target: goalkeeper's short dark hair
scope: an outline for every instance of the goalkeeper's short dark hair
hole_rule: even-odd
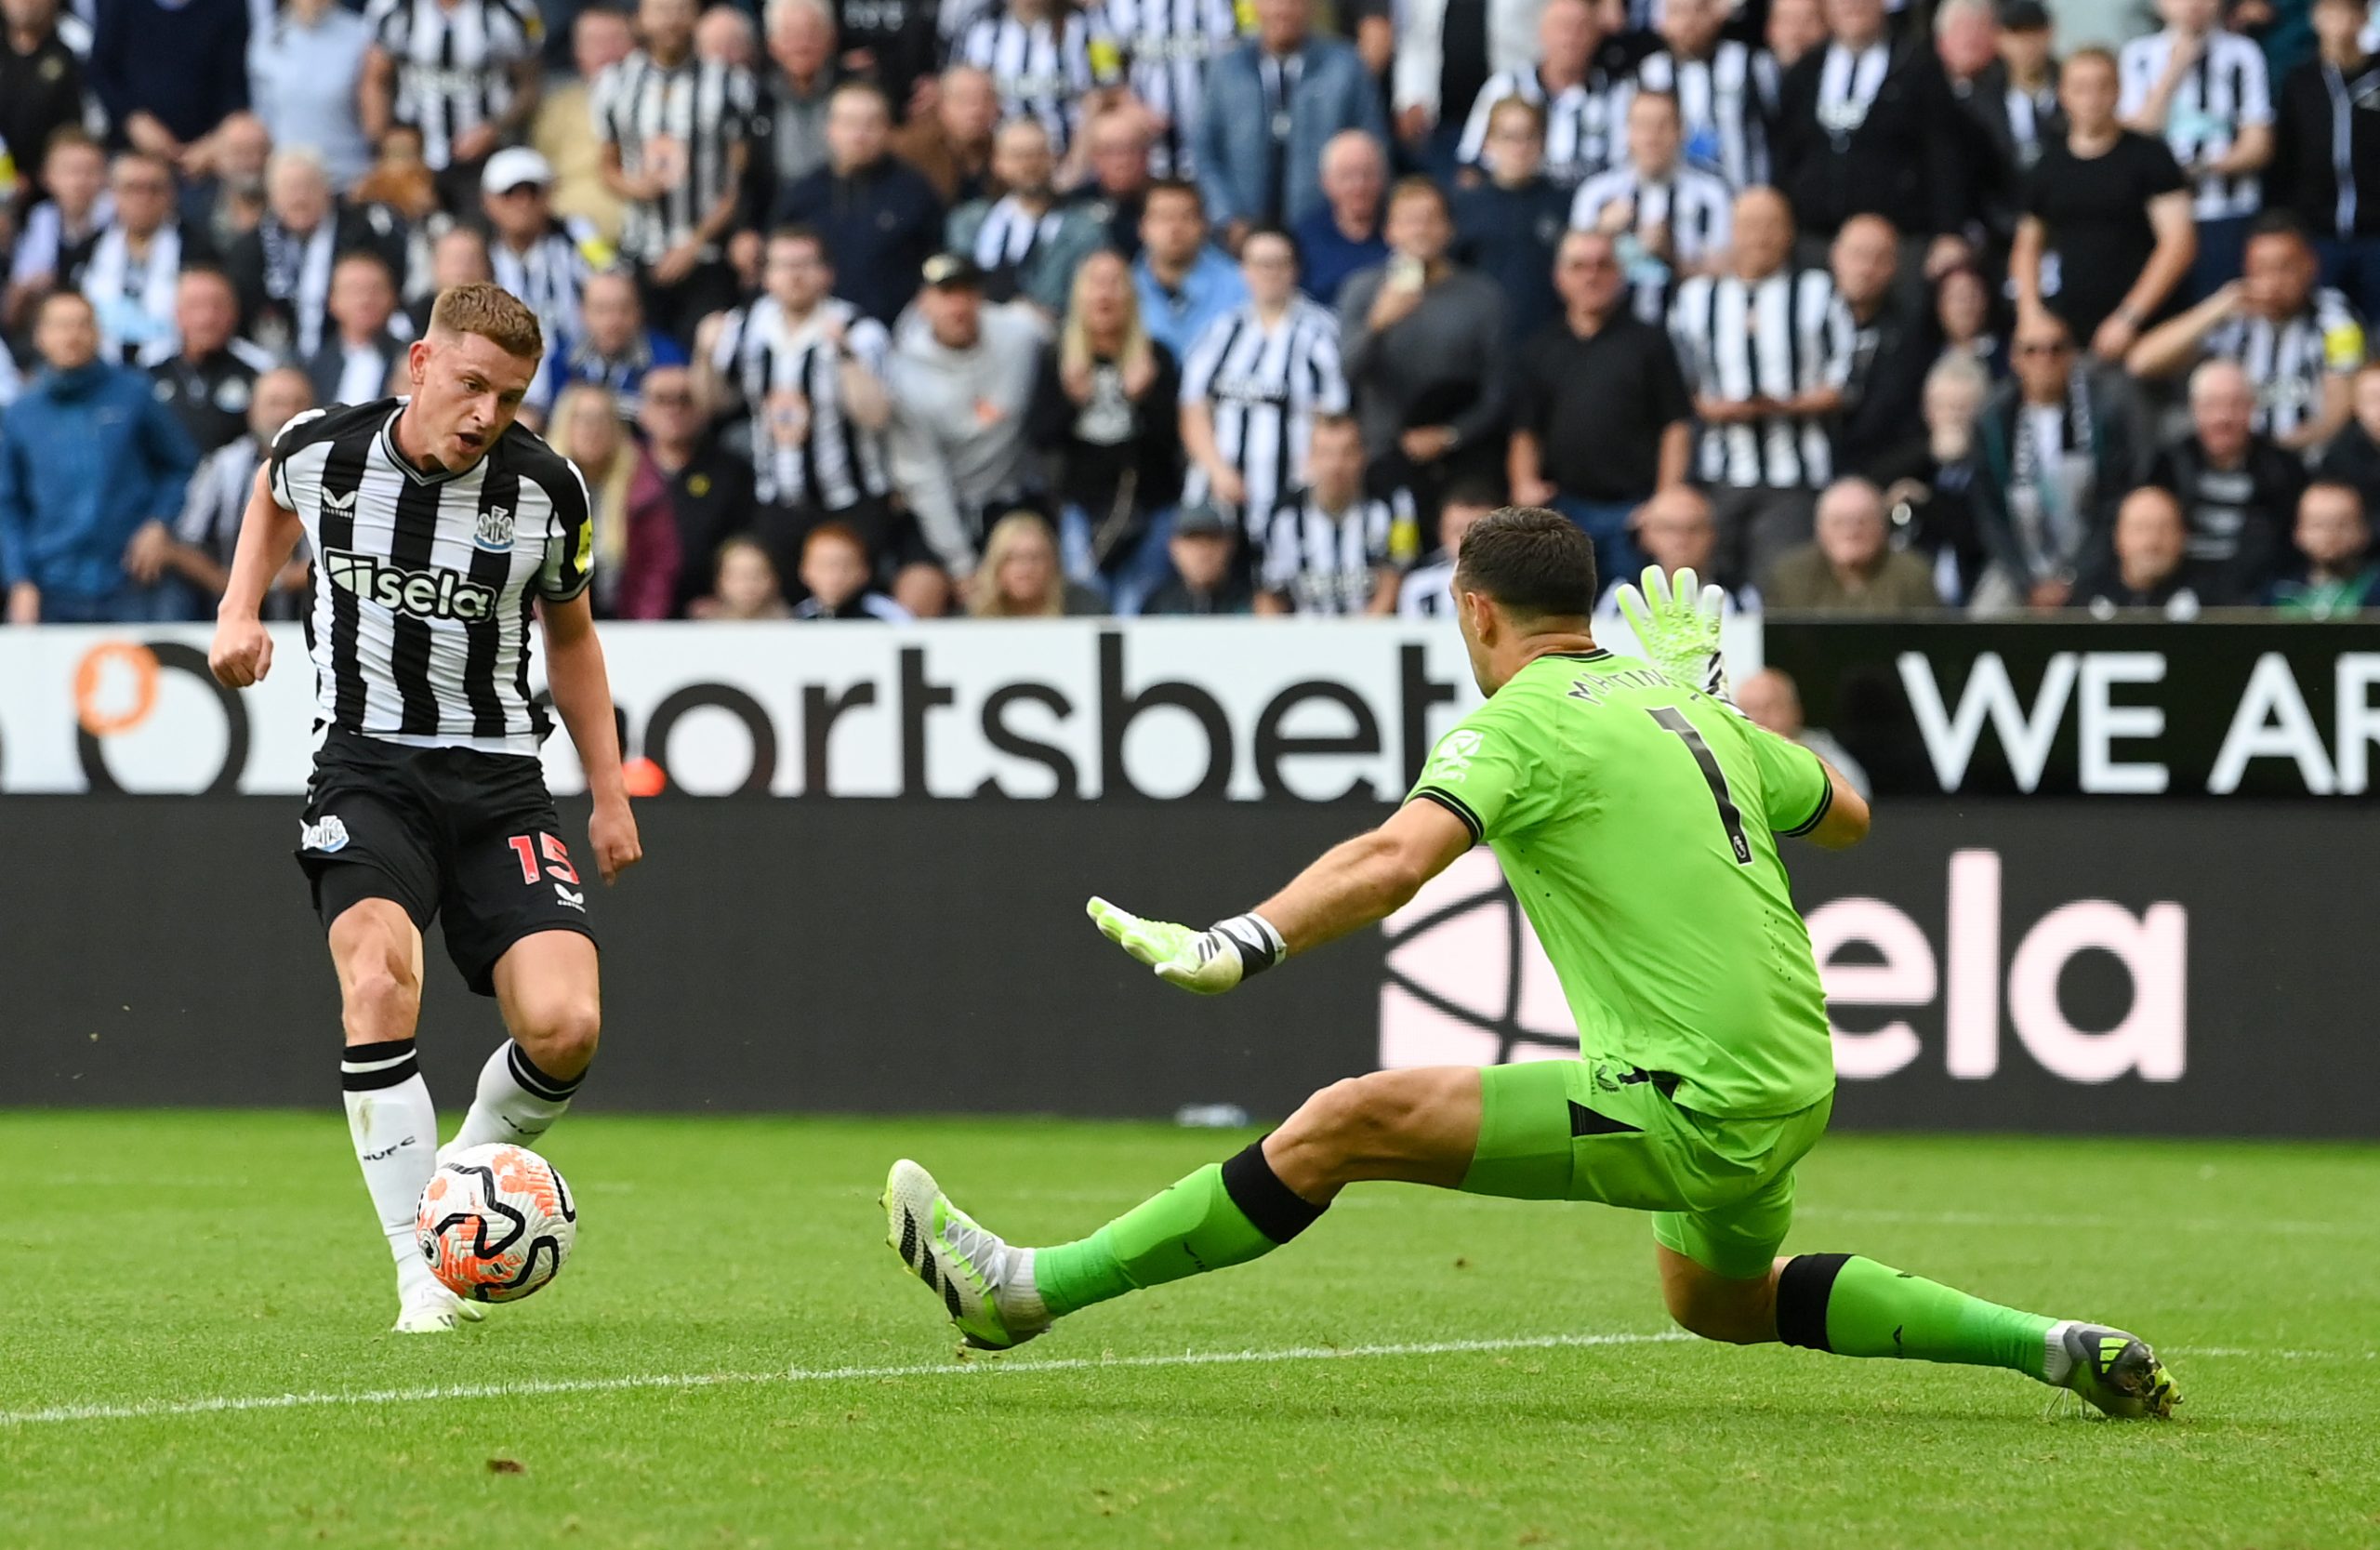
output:
[[[1599,589],[1593,540],[1575,523],[1558,512],[1540,507],[1504,507],[1478,522],[1463,539],[1454,581],[1456,591],[1482,591],[1513,613],[1526,616],[1584,617],[1592,613]]]

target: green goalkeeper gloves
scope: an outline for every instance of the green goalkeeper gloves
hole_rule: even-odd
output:
[[[1721,650],[1721,624],[1726,594],[1723,588],[1713,583],[1697,590],[1698,576],[1690,567],[1680,567],[1672,579],[1656,564],[1644,569],[1638,584],[1623,583],[1617,590],[1617,602],[1646,656],[1675,683],[1700,691],[1724,702],[1733,703]]]
[[[1177,923],[1142,919],[1095,896],[1087,904],[1087,913],[1106,937],[1170,983],[1204,995],[1223,994],[1286,956],[1286,944],[1277,930],[1254,912],[1235,916],[1201,933]]]

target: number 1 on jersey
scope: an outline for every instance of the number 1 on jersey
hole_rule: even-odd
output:
[[[1648,708],[1647,713],[1661,726],[1680,738],[1691,751],[1711,790],[1739,865],[1750,865],[1753,857],[1742,827],[1740,813],[1734,802],[1723,770],[1698,729],[1678,709],[1669,707]]]

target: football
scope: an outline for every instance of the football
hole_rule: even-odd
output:
[[[416,1223],[418,1247],[438,1280],[462,1298],[489,1304],[525,1298],[551,1281],[567,1260],[575,1241],[576,1212],[566,1184],[547,1160],[522,1146],[498,1144],[478,1146],[454,1154],[440,1165],[422,1195]]]

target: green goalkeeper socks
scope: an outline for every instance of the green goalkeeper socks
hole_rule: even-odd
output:
[[[1033,1282],[1052,1318],[1146,1287],[1257,1259],[1303,1231],[1325,1209],[1303,1199],[1283,1185],[1263,1158],[1261,1140],[1221,1165],[1209,1164],[1079,1241],[1034,1251]]]
[[[2050,1318],[1995,1305],[1859,1256],[1810,1253],[1790,1259],[1779,1276],[1776,1308],[1779,1338],[1786,1343],[1853,1357],[1883,1357],[2006,1368],[2043,1380]]]

